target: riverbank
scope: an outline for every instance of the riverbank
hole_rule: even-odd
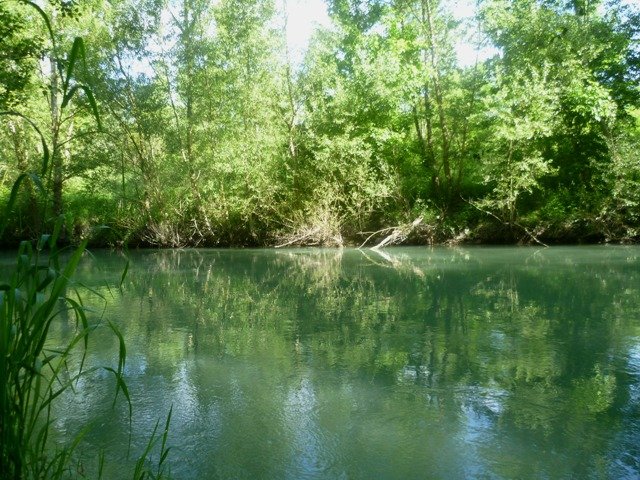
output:
[[[371,224],[358,229],[351,225],[343,224],[340,220],[303,223],[285,226],[281,224],[263,225],[227,225],[217,230],[210,228],[205,232],[186,225],[177,225],[166,222],[151,222],[128,231],[121,225],[110,225],[106,223],[89,229],[84,222],[71,222],[60,239],[61,244],[73,245],[88,238],[90,247],[165,248],[212,247],[220,248],[317,246],[322,247],[368,247],[398,245],[453,245],[466,244],[535,245],[604,244],[632,244],[640,242],[640,225],[614,218],[577,216],[561,220],[538,221],[525,218],[511,222],[487,215],[470,215],[465,213],[442,219],[436,216],[423,214],[415,218],[405,216],[392,222]],[[38,239],[37,229],[16,224],[0,241],[0,246],[7,249],[17,247],[23,239]]]

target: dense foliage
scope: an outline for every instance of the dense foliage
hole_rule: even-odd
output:
[[[482,0],[471,19],[458,20],[453,2],[442,0],[327,0],[332,26],[316,31],[301,66],[291,60],[286,40],[286,5],[272,0],[121,0],[51,1],[44,4],[55,42],[35,10],[16,0],[0,3],[0,110],[21,114],[0,115],[0,199],[6,201],[16,177],[39,170],[43,139],[24,117],[31,119],[51,146],[49,172],[25,181],[3,241],[7,245],[26,235],[37,239],[62,214],[66,219],[61,238],[107,244],[190,245],[340,244],[361,242],[374,231],[424,218],[408,239],[415,241],[634,241],[640,236],[640,46],[640,10],[628,2],[565,0]],[[455,54],[461,38],[480,49],[490,47],[496,53],[467,66]],[[85,38],[86,53],[70,57],[77,36]],[[101,126],[94,121],[96,106],[101,113]],[[82,87],[91,84],[95,102]],[[92,232],[96,223],[111,227]]]

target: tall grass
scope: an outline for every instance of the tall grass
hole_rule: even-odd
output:
[[[14,270],[8,283],[0,285],[0,413],[0,479],[60,478],[68,466],[72,454],[80,439],[76,438],[68,448],[52,453],[48,447],[49,431],[52,423],[51,410],[54,401],[81,377],[94,369],[84,369],[84,359],[87,353],[89,335],[98,325],[89,323],[81,295],[70,280],[85,250],[84,243],[72,250],[67,260],[62,262],[60,253],[56,248],[56,235],[42,237],[34,250],[30,242],[24,242],[20,245]],[[48,341],[52,323],[66,310],[75,321],[74,333],[60,346],[49,346]],[[123,377],[126,352],[123,341],[120,345],[118,368],[109,368],[114,374],[118,391],[122,391],[128,401],[129,395]],[[121,340],[121,334],[113,324],[109,326]]]
[[[83,291],[71,279],[85,251],[86,242],[74,248],[60,251],[56,247],[57,234],[43,236],[34,248],[30,242],[21,243],[9,282],[0,284],[0,479],[7,480],[29,479],[54,479],[74,477],[73,468],[74,452],[81,443],[84,432],[80,432],[65,446],[54,450],[48,441],[53,422],[52,405],[82,377],[100,368],[112,372],[115,382],[114,403],[119,393],[123,394],[129,406],[129,415],[131,420],[132,407],[124,375],[126,360],[126,346],[123,336],[114,324],[99,318],[97,322],[90,323],[82,295]],[[171,414],[170,410],[163,429],[159,432],[159,420],[151,434],[145,450],[137,461],[132,476],[134,480],[166,478],[168,450],[167,441]],[[118,364],[116,368],[109,366],[85,368],[85,359],[88,352],[90,334],[101,325],[110,328],[119,341]],[[72,334],[68,335],[61,345],[52,345],[49,333],[55,321],[74,322]],[[159,449],[158,458],[154,463],[150,459],[155,449]],[[101,478],[101,467],[97,475]]]

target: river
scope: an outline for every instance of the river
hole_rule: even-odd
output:
[[[55,408],[55,437],[59,440],[88,428],[80,450],[90,472],[97,451],[105,451],[105,478],[123,478],[136,459],[126,461],[131,431],[131,459],[142,451],[156,422],[173,410],[168,441],[171,475],[178,479],[271,479],[640,478],[640,248],[619,246],[539,247],[394,248],[379,252],[344,249],[132,251],[126,255],[130,267],[121,289],[117,288],[126,262],[124,254],[98,251],[82,261],[76,277],[107,302],[101,323],[115,322],[127,341],[126,377],[133,407],[131,426],[122,394],[113,407],[114,382],[106,369],[90,374]],[[90,342],[87,366],[117,365],[117,341],[107,328],[99,328]],[[61,318],[51,335],[54,340],[68,335],[72,319]],[[100,307],[102,300],[87,292],[86,300]]]

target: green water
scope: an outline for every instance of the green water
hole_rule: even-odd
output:
[[[133,403],[132,450],[139,453],[158,418],[162,421],[173,404],[170,460],[173,477],[183,479],[271,479],[640,478],[640,247],[559,247],[555,248],[399,248],[380,253],[352,250],[145,251],[129,253],[130,269],[121,293],[116,289],[125,261],[120,254],[96,252],[81,265],[78,278],[104,295],[108,304],[105,316],[119,325],[128,343],[127,379]],[[122,478],[133,462],[126,460],[129,425],[124,401],[112,408],[113,386],[107,372],[99,372],[78,385],[76,395],[57,410],[56,432],[63,436],[91,424],[84,448],[88,467],[97,449],[106,448],[105,470],[111,478]],[[89,363],[116,365],[116,342],[106,329],[93,338]]]

